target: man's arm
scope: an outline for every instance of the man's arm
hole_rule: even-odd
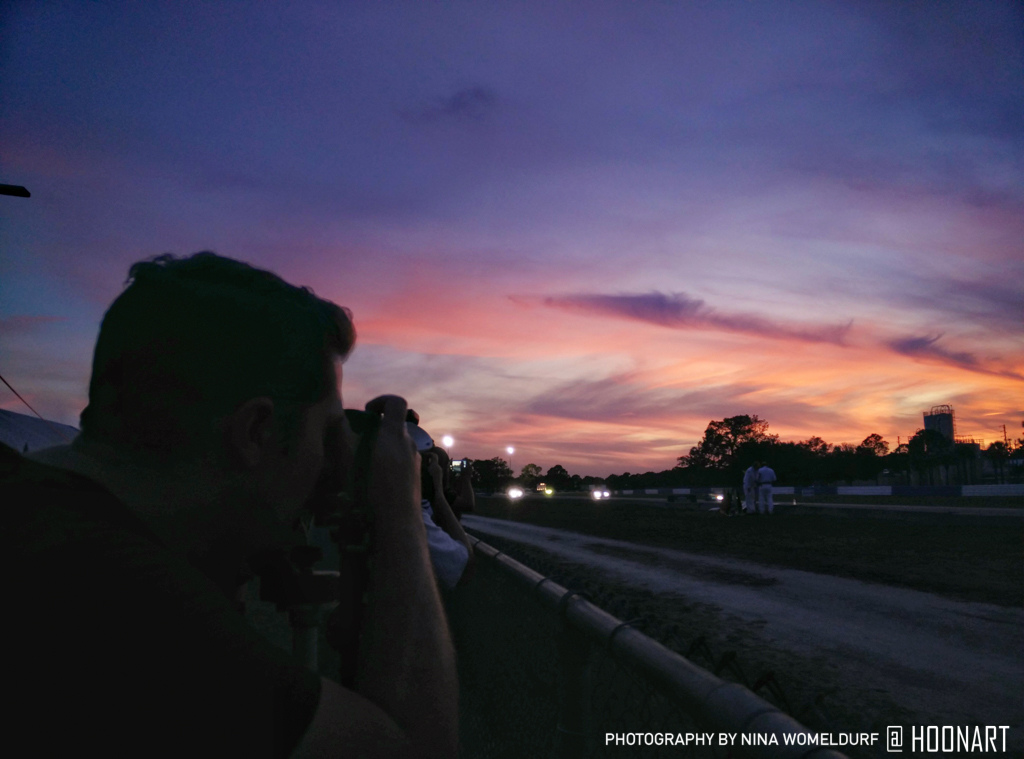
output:
[[[428,556],[420,504],[419,456],[405,429],[406,402],[401,398],[386,396],[367,404],[367,410],[383,412],[371,469],[370,492],[374,510],[374,552],[371,566],[370,597],[359,653],[359,675],[355,693],[324,679],[317,713],[293,757],[383,756],[452,757],[458,755],[457,678],[452,645]]]
[[[428,455],[428,470],[433,483],[434,497],[431,501],[434,523],[453,539],[463,545],[468,553],[468,562],[459,580],[460,585],[465,583],[473,573],[475,568],[475,556],[471,541],[453,512],[444,494],[443,487],[443,473],[435,455]]]
[[[475,492],[472,485],[472,475],[473,471],[471,465],[467,463],[459,477],[456,487],[456,493],[454,497],[453,503],[460,513],[473,513],[475,509]],[[453,514],[455,510],[453,507]]]

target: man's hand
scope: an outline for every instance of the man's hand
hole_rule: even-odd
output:
[[[390,716],[422,757],[456,757],[458,740],[458,686],[453,650],[429,557],[421,508],[420,457],[406,427],[407,402],[398,396],[381,396],[366,404],[367,411],[384,413],[371,464],[370,496],[374,510],[374,543],[369,607],[360,646],[361,669],[355,689]]]
[[[366,411],[383,414],[372,458],[370,481],[370,499],[377,506],[388,508],[407,508],[417,515],[421,498],[420,469],[420,457],[406,427],[407,403],[402,397],[391,395],[382,395],[368,402],[365,407]]]
[[[359,644],[359,669],[353,691],[323,680],[320,703],[309,730],[295,753],[296,758],[356,756],[453,758],[458,752],[458,683],[453,649],[429,557],[421,509],[420,457],[406,427],[407,402],[398,396],[380,396],[366,404],[366,411],[383,414],[370,464],[369,500],[374,510],[372,560],[370,565],[369,600]]]
[[[437,455],[433,453],[428,453],[425,457],[425,463],[429,475],[434,486],[436,492],[440,491],[443,486],[443,471]]]

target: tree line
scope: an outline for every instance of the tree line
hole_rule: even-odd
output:
[[[499,457],[485,460],[472,460],[474,488],[487,492],[503,491],[514,484],[528,490],[534,490],[542,483],[560,492],[588,491],[592,485],[602,485],[606,482],[604,478],[571,474],[562,466],[557,464],[544,472],[540,466],[532,463],[525,465],[517,477],[506,461]]]
[[[906,442],[893,448],[879,434],[871,433],[859,445],[845,444],[832,445],[816,435],[800,442],[783,441],[768,432],[768,422],[755,415],[739,415],[709,422],[701,440],[677,460],[675,468],[658,472],[612,474],[606,478],[573,476],[559,464],[544,473],[538,465],[526,464],[517,477],[502,458],[474,461],[474,486],[485,491],[499,491],[513,484],[532,490],[541,482],[560,491],[589,490],[591,485],[605,485],[612,489],[631,489],[736,485],[741,480],[743,470],[754,461],[767,462],[775,470],[780,483],[797,486],[878,481],[885,475],[891,482],[911,484],[974,484],[983,478],[980,455],[987,459],[995,482],[1019,481],[1024,470],[1024,439],[991,443],[983,452],[977,444],[953,442],[935,430],[920,429]]]

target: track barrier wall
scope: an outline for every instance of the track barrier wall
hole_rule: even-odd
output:
[[[991,485],[906,486],[898,485],[874,486],[823,486],[803,487],[781,486],[773,488],[773,495],[794,495],[802,497],[847,495],[854,496],[962,497],[1024,496],[1024,484]],[[700,497],[723,492],[726,488],[696,488],[685,488],[628,489],[613,491],[616,495],[691,495]]]

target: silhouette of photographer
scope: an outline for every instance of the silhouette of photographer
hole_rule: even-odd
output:
[[[352,434],[341,405],[341,366],[356,342],[349,311],[242,262],[205,252],[188,257],[161,256],[131,266],[127,286],[104,315],[95,349],[88,402],[75,443],[24,455],[0,446],[0,500],[4,505],[5,554],[12,559],[13,652],[5,677],[13,705],[7,708],[8,742],[35,756],[65,756],[94,750],[104,756],[449,757],[457,755],[457,687],[454,656],[429,556],[421,506],[420,458],[406,428],[406,401],[383,395],[367,405],[380,422],[368,463],[365,489],[373,510],[366,610],[361,628],[355,682],[350,689],[305,668],[250,627],[233,602],[237,589],[272,556],[302,542],[298,527],[313,505],[333,501],[353,470]]]
[[[450,461],[443,449],[435,446],[424,454],[424,474],[422,507],[424,523],[427,531],[428,548],[435,573],[444,590],[452,590],[458,585],[467,581],[471,575],[474,559],[472,544],[453,511],[446,494],[446,473],[450,471]]]

